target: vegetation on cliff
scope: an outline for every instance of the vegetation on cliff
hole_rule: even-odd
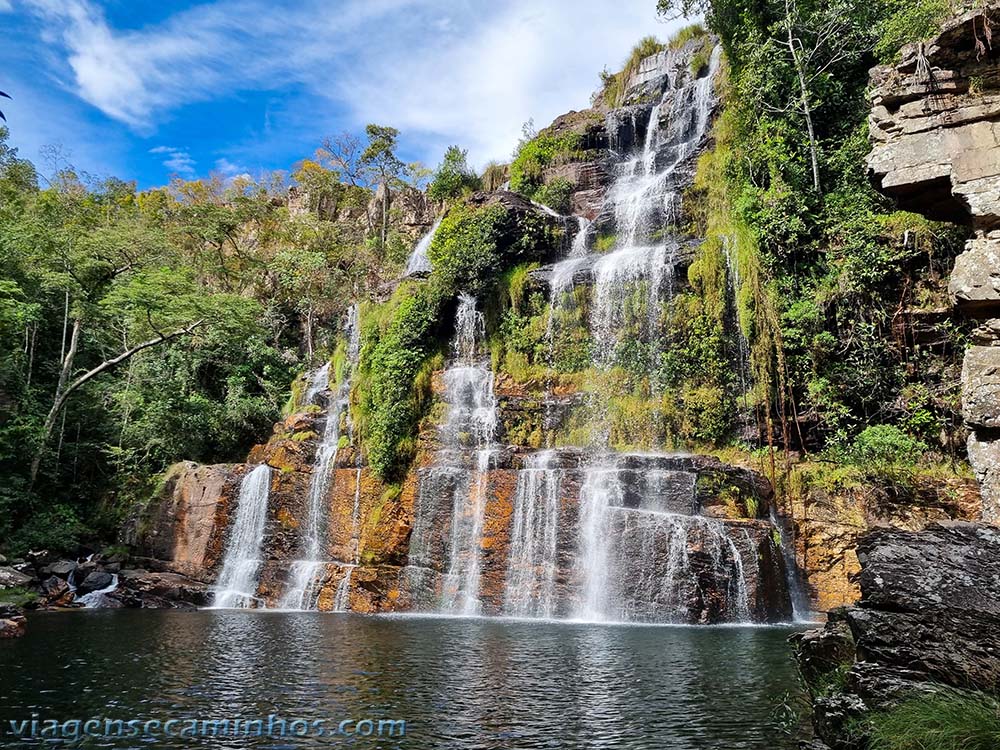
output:
[[[249,446],[269,432],[294,375],[318,348],[333,348],[329,333],[352,298],[396,275],[413,239],[401,232],[405,196],[419,193],[405,182],[411,172],[394,158],[391,129],[375,128],[366,149],[353,139],[332,139],[290,177],[278,173],[259,179],[176,181],[166,188],[143,191],[117,179],[98,181],[67,168],[42,177],[6,143],[6,130],[0,129],[0,469],[0,546],[18,555],[28,548],[62,549],[94,534],[112,539],[132,499],[148,494],[158,472],[176,460],[242,461]],[[373,199],[375,183],[387,179],[395,199],[387,216]]]

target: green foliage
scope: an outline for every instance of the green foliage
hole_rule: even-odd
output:
[[[6,549],[13,556],[20,556],[31,550],[45,549],[59,553],[70,553],[75,552],[79,538],[88,531],[79,518],[74,508],[63,504],[42,508],[38,508],[12,539]]]
[[[549,207],[561,214],[569,214],[571,209],[570,200],[575,186],[566,178],[554,178],[543,185],[534,192],[533,199],[540,203]]]
[[[992,750],[1000,744],[1000,705],[995,697],[980,693],[960,692],[942,688],[939,692],[907,700],[895,707],[869,716],[865,727],[871,739],[869,747],[874,750]]]
[[[571,132],[557,136],[544,132],[521,144],[509,169],[511,189],[533,198],[543,186],[544,171],[548,167],[568,162],[579,156],[582,143],[582,135]]]
[[[399,475],[412,457],[412,437],[426,401],[427,392],[415,386],[415,381],[434,350],[442,307],[445,301],[445,289],[433,282],[419,286],[401,285],[386,308],[379,311],[379,318],[364,323],[363,334],[365,343],[355,398],[359,400],[370,465],[377,475],[387,479]]]
[[[923,40],[933,35],[952,10],[951,4],[946,0],[893,0],[887,4],[889,15],[882,20],[878,29],[879,38],[874,47],[875,54],[882,62],[891,62],[898,57],[900,48],[906,44]]]
[[[854,463],[879,474],[888,467],[900,465],[914,465],[920,460],[921,456],[928,448],[924,443],[911,437],[893,425],[874,425],[866,428],[855,437],[849,453]]]
[[[467,151],[453,145],[448,147],[441,163],[435,172],[434,177],[428,189],[428,195],[431,199],[439,201],[449,201],[460,197],[481,187],[481,181],[469,167],[467,163]]]
[[[38,597],[37,593],[28,589],[20,587],[12,587],[5,589],[0,589],[0,604],[6,604],[21,607],[27,606],[33,603]]]

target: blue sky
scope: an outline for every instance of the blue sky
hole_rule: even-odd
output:
[[[402,157],[434,166],[449,143],[467,148],[476,167],[491,159],[507,160],[529,117],[541,128],[564,110],[585,108],[602,67],[617,69],[635,41],[649,33],[666,39],[672,28],[655,16],[655,0],[302,0],[215,0],[207,3],[187,0],[0,0],[0,87],[15,98],[3,103],[13,143],[45,173],[66,162],[97,176],[113,175],[138,181],[140,188],[164,184],[175,174],[190,178],[216,171],[229,175],[287,168],[315,150],[323,136],[349,130],[361,133],[367,121],[400,128]]]

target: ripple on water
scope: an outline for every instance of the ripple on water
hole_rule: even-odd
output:
[[[0,726],[35,713],[51,718],[252,718],[278,714],[289,719],[392,718],[407,721],[406,738],[358,740],[346,747],[485,750],[551,748],[632,748],[650,750],[793,748],[796,743],[773,726],[770,718],[777,696],[796,687],[787,641],[790,628],[738,628],[644,627],[469,618],[332,616],[316,613],[118,611],[39,614],[31,618],[27,637],[0,645]],[[156,748],[273,748],[285,746],[269,738],[213,738],[154,742]],[[330,747],[331,740],[296,738],[290,748]],[[104,740],[86,747],[141,747],[136,741]]]

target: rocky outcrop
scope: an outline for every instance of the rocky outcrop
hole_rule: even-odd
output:
[[[23,610],[16,606],[4,604],[0,604],[0,640],[17,638],[23,636],[26,631],[26,621]]]
[[[872,102],[870,129],[873,147],[867,162],[874,184],[903,208],[931,218],[968,224],[975,234],[955,263],[948,290],[953,303],[962,313],[984,322],[975,332],[976,345],[967,351],[963,372],[963,405],[970,430],[969,458],[983,491],[983,521],[1000,522],[1000,488],[994,430],[1000,422],[1000,406],[993,392],[1000,338],[1000,221],[1000,48],[991,43],[991,29],[1000,15],[995,4],[968,12],[949,21],[931,41],[905,46],[898,64],[871,70]]]
[[[223,537],[228,520],[228,509],[232,499],[237,494],[242,471],[234,465],[201,466],[188,461],[171,466],[164,477],[159,495],[149,510],[138,523],[132,541],[145,555],[169,564],[170,569],[183,575],[198,578],[214,567],[222,553]]]
[[[889,708],[908,697],[946,685],[957,689],[995,692],[1000,683],[1000,531],[992,527],[966,523],[935,524],[920,532],[882,529],[869,533],[859,544],[861,598],[857,606],[833,612],[823,629],[793,636],[798,662],[813,699],[815,732],[833,749],[865,747],[865,739],[856,720],[868,712]]]

